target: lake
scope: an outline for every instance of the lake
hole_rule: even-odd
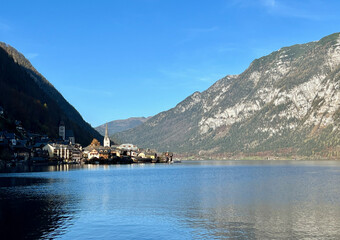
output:
[[[185,161],[179,164],[90,165],[68,165],[27,169],[32,172],[0,173],[0,239],[340,239],[340,162],[332,161]]]

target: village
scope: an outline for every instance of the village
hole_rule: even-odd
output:
[[[67,129],[63,121],[60,121],[58,129],[58,139],[52,139],[45,135],[30,132],[24,128],[19,120],[15,120],[15,131],[6,129],[0,130],[0,166],[15,166],[19,164],[46,165],[69,164],[121,164],[144,163],[173,163],[173,153],[169,152],[158,153],[154,150],[150,149],[142,149],[132,144],[111,145],[107,127],[106,128],[104,140],[102,146],[97,139],[93,139],[90,145],[84,147],[77,143],[72,129]],[[5,119],[4,109],[0,106],[0,118]]]

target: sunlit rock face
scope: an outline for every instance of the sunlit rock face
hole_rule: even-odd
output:
[[[197,153],[202,149],[212,153],[276,151],[280,149],[293,148],[302,155],[306,155],[340,146],[339,122],[340,112],[340,92],[339,87],[340,71],[340,34],[336,33],[314,42],[286,47],[259,59],[254,60],[248,68],[240,75],[227,76],[219,80],[203,93],[196,92],[168,111],[160,113],[144,124],[132,130],[116,135],[115,137],[161,150],[168,150]]]

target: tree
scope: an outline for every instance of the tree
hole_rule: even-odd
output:
[[[93,146],[100,146],[100,142],[95,138],[94,138],[91,143],[90,145]]]

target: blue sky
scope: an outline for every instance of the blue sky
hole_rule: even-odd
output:
[[[242,73],[253,60],[285,46],[317,40],[332,33],[340,31],[340,0],[240,0],[186,1],[168,0],[64,1],[60,0],[20,1],[12,0],[2,2],[0,12],[0,40],[11,45],[24,54],[32,63],[63,95],[82,115],[93,127],[108,121],[136,116],[149,116],[170,109],[195,91],[203,91],[225,75]]]

